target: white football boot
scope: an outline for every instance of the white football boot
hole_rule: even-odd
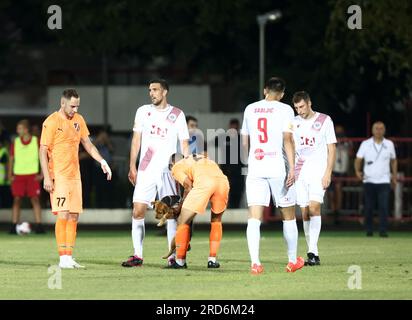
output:
[[[76,262],[74,258],[71,257],[73,256],[68,256],[68,260],[70,264],[73,268],[76,268],[81,269],[86,267],[84,266],[83,266]]]

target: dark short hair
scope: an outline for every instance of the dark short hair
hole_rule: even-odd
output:
[[[278,77],[272,77],[268,79],[265,84],[265,89],[271,91],[278,93],[282,93],[285,91],[286,85],[284,80]]]
[[[198,122],[197,118],[193,117],[194,116],[187,115],[186,118],[186,123],[189,123],[189,121],[193,121]]]
[[[229,123],[230,125],[235,124],[240,125],[240,121],[236,118],[231,118],[233,119],[230,119]]]
[[[21,125],[25,127],[26,129],[30,129],[30,123],[28,119],[23,119],[19,121],[18,121],[17,125]]]
[[[62,96],[63,97],[68,100],[70,100],[72,97],[79,98],[79,94],[77,92],[74,88],[68,88],[63,91]]]
[[[159,83],[163,89],[167,90],[168,92],[169,90],[169,86],[168,82],[164,79],[153,79],[149,82],[149,86],[154,83]]]
[[[293,96],[292,101],[294,104],[300,102],[301,100],[305,100],[303,101],[307,102],[311,101],[309,94],[305,91],[297,91],[299,92],[295,92]]]
[[[169,170],[171,170],[174,164],[179,161],[183,159],[185,157],[181,154],[179,153],[175,153],[173,154],[172,154],[169,160]]]

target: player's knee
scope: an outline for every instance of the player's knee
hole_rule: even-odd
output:
[[[320,204],[310,204],[309,207],[309,215],[312,216],[319,216],[320,214]]]
[[[13,199],[14,204],[20,204],[21,202],[21,197],[17,196]]]
[[[136,219],[144,219],[146,210],[141,208],[136,208],[135,206],[133,209],[133,218]]]
[[[222,218],[223,212],[221,213],[215,214],[217,213],[211,212],[211,222],[221,222]]]
[[[68,219],[69,220],[77,222],[78,220],[78,218],[79,214],[69,214]]]
[[[37,196],[33,197],[30,198],[32,199],[30,199],[33,205],[34,204],[38,204],[39,202],[39,197]]]

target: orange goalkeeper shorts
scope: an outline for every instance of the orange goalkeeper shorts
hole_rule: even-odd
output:
[[[211,177],[203,176],[201,180],[193,182],[193,188],[188,194],[186,198],[183,203],[182,208],[187,209],[196,213],[204,213],[208,204],[210,199],[211,204],[211,208],[212,212],[217,214],[222,212],[226,209],[228,201],[229,189],[230,189],[228,179],[225,177]]]

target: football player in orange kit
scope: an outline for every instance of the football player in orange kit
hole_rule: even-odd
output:
[[[173,176],[185,189],[184,198],[180,215],[178,218],[178,226],[175,238],[177,260],[168,267],[176,269],[186,268],[186,254],[190,238],[190,223],[198,213],[204,213],[209,201],[211,202],[211,213],[210,252],[208,260],[208,268],[219,268],[220,266],[216,259],[217,254],[222,236],[222,227],[221,218],[227,206],[229,190],[230,189],[228,180],[215,162],[202,155],[192,155],[182,159],[183,155],[176,154],[172,156],[171,162],[173,166],[171,170]]]
[[[62,94],[60,110],[53,113],[44,121],[41,136],[39,157],[44,177],[44,188],[50,195],[52,211],[57,217],[55,228],[55,232],[60,260],[59,266],[66,269],[83,268],[72,257],[72,252],[75,244],[78,216],[82,211],[82,189],[78,155],[80,142],[91,157],[100,162],[102,170],[107,176],[107,180],[111,180],[112,173],[110,168],[90,140],[88,128],[82,116],[77,113],[80,103],[80,98],[75,89],[65,89]]]

